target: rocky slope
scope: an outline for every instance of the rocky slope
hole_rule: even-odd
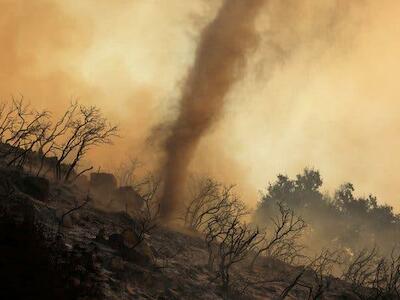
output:
[[[159,226],[136,247],[132,248],[136,241],[132,229],[135,220],[124,212],[111,212],[97,207],[95,199],[90,198],[76,186],[50,183],[48,189],[33,184],[42,194],[27,187],[27,181],[22,173],[1,169],[0,202],[1,225],[0,236],[0,254],[1,278],[3,295],[8,295],[5,299],[223,299],[216,273],[207,268],[207,252],[202,236],[188,232],[181,228],[170,228]],[[228,298],[235,299],[277,299],[282,292],[296,275],[299,270],[281,263],[260,259],[253,271],[248,270],[248,262],[244,261],[236,266],[232,293]],[[343,282],[334,279],[328,292],[326,292],[323,299],[357,299],[348,289]],[[286,299],[307,299],[308,289],[298,286],[293,289]]]

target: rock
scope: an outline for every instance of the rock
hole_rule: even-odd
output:
[[[104,228],[101,228],[97,234],[95,238],[96,241],[101,242],[105,242],[106,240],[105,236],[105,232]]]
[[[63,219],[63,223],[61,224],[63,227],[72,228],[73,226],[73,220],[71,216],[72,213],[65,215]],[[68,210],[69,209],[67,209],[61,209],[57,211],[56,212],[56,216],[60,221],[62,217]]]
[[[178,292],[171,288],[165,288],[165,289],[164,293],[158,296],[157,299],[158,300],[176,300],[181,299]]]
[[[124,262],[121,258],[117,256],[112,258],[110,264],[111,269],[115,271],[120,271],[124,270]]]
[[[170,288],[168,289],[166,289],[165,294],[166,299],[180,299],[179,294],[178,292]]]
[[[97,204],[103,205],[107,205],[111,201],[113,193],[117,187],[117,181],[113,174],[107,173],[92,173],[90,176],[90,192],[94,199]]]
[[[148,244],[147,241],[143,240],[139,245],[132,249],[126,248],[124,248],[123,255],[124,258],[128,260],[136,263],[139,265],[146,266],[151,265],[155,263],[155,257]]]
[[[109,236],[108,241],[109,244],[112,248],[120,250],[121,249],[124,247],[124,239],[122,234],[114,233]]]
[[[151,247],[147,241],[145,240],[141,242],[136,249],[142,253],[146,258],[146,262],[147,260],[151,263],[154,263],[155,261],[154,253],[153,252]]]
[[[72,228],[73,227],[73,223],[72,219],[70,215],[66,215],[63,220],[63,222],[62,226],[69,228]]]
[[[70,214],[71,216],[71,220],[76,223],[77,222],[80,220],[80,216],[79,212],[75,211]]]
[[[133,243],[134,236],[126,233],[120,234],[116,233],[109,236],[108,242],[111,247],[118,250],[121,254],[124,259],[130,261],[134,262],[141,265],[145,265],[154,264],[155,258],[153,253],[149,245],[146,240],[141,241],[137,246],[134,246],[138,243]],[[126,237],[131,236],[128,238]]]
[[[123,242],[126,247],[131,248],[140,243],[139,239],[140,240],[139,236],[133,230],[127,229],[129,230],[126,230],[122,233],[123,237]]]
[[[90,187],[90,182],[87,176],[83,175],[79,175],[81,176],[77,177],[74,183],[75,185],[83,191],[87,191]]]
[[[128,248],[132,248],[139,244],[139,238],[134,231],[130,230],[126,230],[121,234],[117,233],[113,234],[110,235],[108,240],[111,247],[118,249],[125,247]]]
[[[44,202],[48,200],[49,196],[50,187],[49,182],[47,179],[41,177],[27,176],[20,181],[19,186],[20,190],[26,194],[36,199]]]
[[[14,196],[15,192],[15,188],[12,181],[8,178],[4,176],[1,176],[0,179],[0,195],[2,199],[9,199]]]
[[[94,190],[112,192],[110,191],[114,191],[117,187],[117,181],[114,175],[109,173],[91,173],[90,176],[90,187],[94,189]]]
[[[23,222],[26,224],[33,225],[35,222],[35,220],[37,217],[35,209],[33,205],[31,205],[27,204],[20,208],[20,211],[23,215]]]
[[[81,282],[79,278],[73,277],[69,280],[71,281],[71,285],[75,288],[78,288],[80,286]]]
[[[120,187],[113,193],[112,198],[113,201],[118,203],[120,207],[124,207],[125,209],[130,210],[138,211],[143,207],[144,203],[144,201],[142,197],[130,186],[122,186],[124,187]]]

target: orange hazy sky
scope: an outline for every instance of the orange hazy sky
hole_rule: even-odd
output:
[[[398,57],[400,50],[400,2],[396,0],[369,1],[365,0],[275,0],[269,2],[256,21],[260,42],[256,51],[250,54],[243,79],[234,86],[227,100],[223,118],[202,141],[192,167],[246,187],[242,189],[251,203],[256,201],[257,190],[263,189],[279,173],[294,175],[305,167],[320,169],[324,179],[324,188],[330,191],[345,181],[353,182],[359,195],[376,194],[380,200],[400,209],[400,139],[400,83],[400,61]],[[106,169],[111,168],[127,155],[140,155],[148,150],[144,145],[151,129],[161,121],[174,119],[182,83],[192,63],[200,31],[215,15],[222,1],[200,0],[185,1],[179,0],[90,0],[72,1],[50,0],[25,1],[21,0],[0,0],[0,96],[2,100],[21,94],[35,105],[59,112],[73,99],[100,106],[109,118],[120,124],[122,137],[112,146],[91,153],[90,160]]]

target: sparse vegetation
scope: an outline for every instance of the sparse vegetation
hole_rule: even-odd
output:
[[[69,118],[63,138],[59,144],[55,146],[57,158],[56,167],[56,178],[59,180],[63,180],[68,181],[82,158],[91,147],[111,143],[111,139],[117,135],[118,128],[115,126],[108,123],[107,119],[103,117],[99,109],[93,106],[78,106],[73,103],[68,112]],[[64,172],[63,173],[62,167],[68,158],[70,160]]]
[[[279,175],[277,181],[269,185],[258,206],[254,220],[261,226],[267,223],[276,211],[274,207],[276,202],[282,203],[302,217],[307,224],[312,234],[308,234],[304,243],[311,245],[324,245],[328,247],[340,248],[344,251],[357,252],[364,248],[372,248],[374,244],[378,245],[387,256],[397,241],[392,239],[400,233],[400,217],[393,212],[393,208],[386,205],[378,204],[377,198],[371,195],[367,197],[355,197],[353,184],[348,183],[344,184],[331,196],[321,192],[322,179],[318,171],[306,169],[303,173],[296,176],[293,181],[286,176]]]
[[[136,235],[137,241],[130,248],[134,248],[138,246],[145,239],[146,235],[148,235],[159,225],[160,211],[160,207],[159,200],[157,196],[160,190],[161,179],[155,176],[150,174],[142,181],[140,187],[138,191],[142,198],[144,202],[144,204],[141,210],[136,212],[134,216],[133,229]]]
[[[277,203],[279,213],[271,218],[270,227],[272,228],[268,228],[260,238],[257,244],[256,253],[253,258],[250,267],[252,269],[259,255],[263,254],[269,257],[281,260],[288,263],[294,263],[295,260],[301,256],[303,246],[299,240],[304,232],[306,224],[301,217],[295,216],[294,211],[282,203]]]
[[[298,286],[307,290],[306,299],[322,299],[325,292],[327,292],[331,286],[333,279],[334,268],[342,264],[342,253],[338,251],[331,251],[323,248],[320,253],[311,257],[304,257],[304,262],[296,273],[292,276],[293,278],[282,292],[279,299],[284,300],[294,288]]]
[[[0,107],[0,165],[0,217],[11,222],[37,225],[47,234],[44,254],[55,262],[46,262],[43,256],[40,261],[52,268],[72,262],[70,273],[66,274],[68,292],[88,291],[82,282],[97,292],[123,280],[125,286],[117,286],[128,297],[137,294],[128,287],[133,282],[139,288],[145,287],[144,272],[154,282],[167,282],[172,286],[182,271],[185,288],[157,288],[157,296],[173,299],[184,293],[188,298],[201,299],[202,294],[207,293],[211,299],[246,299],[274,297],[279,300],[294,297],[301,299],[332,299],[332,295],[341,295],[338,290],[346,291],[348,299],[400,299],[400,253],[393,236],[400,231],[400,220],[391,207],[379,204],[375,196],[355,197],[352,184],[344,184],[331,196],[321,193],[322,180],[318,171],[307,169],[293,180],[279,174],[277,182],[270,184],[253,215],[236,193],[234,185],[227,185],[208,177],[193,177],[181,219],[186,230],[166,228],[160,217],[160,197],[163,187],[162,178],[151,174],[140,179],[135,173],[140,161],[135,158],[122,163],[115,173],[93,173],[84,190],[68,183],[92,168],[78,169],[79,164],[92,147],[109,143],[117,133],[117,127],[110,125],[97,108],[80,106],[74,102],[54,124],[50,113],[35,111],[21,99]],[[115,271],[113,279],[100,287],[92,282],[94,276],[100,276],[98,266]],[[80,273],[73,269],[78,260],[86,271]],[[199,294],[194,297],[190,290],[195,286],[201,286]],[[98,255],[104,255],[101,262],[96,260]],[[255,222],[247,222],[252,215]],[[108,210],[112,201],[113,211]]]
[[[353,255],[347,264],[342,276],[343,279],[351,284],[353,292],[363,299],[397,299],[400,295],[400,255],[398,247],[393,248],[389,256],[386,257],[379,254],[379,250],[375,247],[370,249],[364,249]]]
[[[121,162],[119,166],[116,168],[114,172],[118,182],[119,186],[129,186],[136,187],[136,186],[141,184],[135,177],[135,173],[137,169],[141,164],[139,160],[135,158],[128,157],[125,161]]]
[[[230,200],[228,196],[227,200],[231,206],[226,205],[223,210],[219,210],[215,214],[211,215],[204,230],[205,239],[208,251],[208,269],[213,270],[216,263],[216,279],[220,279],[224,298],[228,298],[231,286],[231,270],[234,265],[242,261],[249,256],[252,251],[254,250],[259,233],[258,229],[252,229],[248,224],[242,223],[241,218],[244,213],[244,208],[238,204],[238,199]],[[224,192],[223,195],[227,196]]]
[[[218,268],[217,277],[221,279],[224,298],[229,299],[231,279],[231,270],[234,264],[236,264],[246,259],[256,245],[256,239],[259,233],[258,229],[252,229],[246,224],[240,222],[237,216],[234,217],[226,223],[222,225],[224,227],[220,229],[219,239],[217,240],[218,246],[218,263],[217,261]]]
[[[234,194],[234,185],[226,186],[210,178],[199,178],[198,181],[194,180],[191,189],[191,197],[186,207],[184,214],[184,224],[192,230],[201,231],[211,222],[215,221],[217,215],[219,220],[225,220],[229,217],[237,214],[239,218],[250,213],[249,212],[244,203]]]
[[[38,111],[34,109],[21,98],[14,99],[9,103],[3,102],[0,106],[0,127],[1,157],[9,167],[17,167],[26,171],[35,172],[36,176],[46,175],[51,171],[57,180],[69,181],[91,169],[91,167],[76,173],[79,163],[92,147],[111,143],[113,137],[117,136],[118,127],[110,124],[97,107],[80,105],[72,103],[58,120],[54,121],[50,112],[46,111]]]

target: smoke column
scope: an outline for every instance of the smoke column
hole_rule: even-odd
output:
[[[202,32],[196,53],[194,65],[189,72],[186,82],[183,88],[178,117],[172,127],[171,133],[167,139],[165,145],[166,160],[164,170],[165,185],[162,197],[161,208],[162,215],[165,220],[171,220],[179,209],[179,202],[187,174],[188,167],[201,138],[219,118],[223,109],[225,97],[233,84],[239,79],[244,66],[246,53],[255,47],[257,41],[257,37],[254,26],[254,19],[266,0],[225,0],[216,17]]]

